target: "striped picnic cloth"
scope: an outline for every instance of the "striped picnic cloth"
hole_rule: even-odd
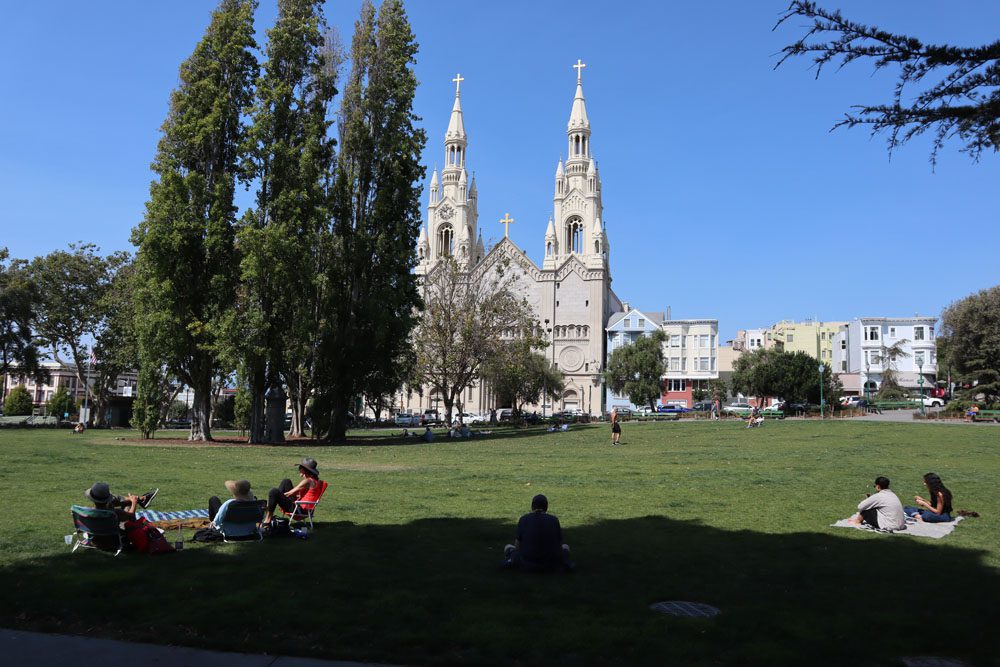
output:
[[[143,518],[153,523],[182,520],[195,519],[208,519],[208,509],[196,509],[166,512],[144,509],[136,512],[137,516]]]

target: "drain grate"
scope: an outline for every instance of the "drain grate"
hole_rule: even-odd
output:
[[[650,605],[650,609],[656,612],[673,616],[688,617],[700,617],[707,618],[716,616],[720,613],[719,609],[710,605],[702,603],[683,601],[663,601]]]

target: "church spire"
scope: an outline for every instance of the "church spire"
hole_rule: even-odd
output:
[[[586,162],[590,156],[590,150],[589,139],[591,131],[582,88],[582,69],[587,66],[579,59],[573,67],[577,70],[577,82],[576,91],[567,128],[567,132],[569,144],[569,156],[567,160],[567,166],[577,161],[582,163],[582,171],[586,171]]]
[[[450,172],[454,175],[454,181],[458,178],[457,172],[463,169],[465,164],[465,154],[468,140],[464,125],[464,119],[461,105],[460,90],[461,82],[466,80],[458,73],[452,81],[456,83],[456,93],[449,123],[445,136],[446,165],[444,171],[446,175]]]

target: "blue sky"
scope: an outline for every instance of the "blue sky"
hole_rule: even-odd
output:
[[[949,146],[931,171],[928,141],[918,140],[888,157],[883,139],[861,130],[828,130],[852,104],[888,101],[895,72],[875,75],[861,63],[816,79],[805,59],[773,70],[778,50],[803,32],[792,25],[770,31],[785,2],[466,2],[412,0],[407,6],[420,48],[416,107],[430,139],[423,160],[429,169],[443,161],[442,141],[453,97],[453,76],[462,72],[469,169],[476,171],[480,200],[480,225],[487,240],[501,238],[504,212],[516,218],[510,237],[540,262],[557,161],[565,146],[565,129],[574,90],[576,58],[582,58],[594,153],[600,164],[614,288],[619,296],[646,311],[671,306],[674,318],[717,317],[724,340],[741,328],[810,317],[832,320],[874,315],[938,314],[951,301],[1000,282],[1000,225],[995,224],[1000,157],[990,153],[978,165]],[[177,3],[16,3],[6,8],[0,31],[0,241],[17,257],[33,257],[77,240],[96,242],[106,251],[130,248],[129,231],[141,219],[151,176],[149,166],[179,66],[201,36],[215,1],[189,0]],[[974,46],[998,39],[1000,2],[828,2],[849,17],[932,41]],[[360,2],[328,2],[327,18],[348,41]],[[262,0],[257,23],[261,33],[274,21],[274,2]]]

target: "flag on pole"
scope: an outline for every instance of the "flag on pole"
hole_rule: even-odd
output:
[[[93,346],[90,349],[89,363],[91,367],[92,366],[96,364],[96,357],[93,350]]]

